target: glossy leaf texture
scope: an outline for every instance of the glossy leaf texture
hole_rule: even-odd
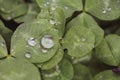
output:
[[[5,42],[2,36],[0,34],[0,58],[6,57],[8,52],[7,51],[6,43]]]
[[[120,80],[120,78],[119,74],[117,74],[113,72],[111,71],[113,70],[105,70],[107,71],[103,71],[97,74],[94,78],[94,80]]]
[[[46,8],[51,8],[53,10],[57,8],[57,7],[61,7],[64,11],[65,12],[65,16],[66,18],[72,16],[73,12],[76,11],[81,11],[83,6],[82,5],[82,0],[36,0],[38,4],[41,8],[48,7]]]
[[[85,8],[86,12],[87,12],[98,18],[102,20],[112,20],[116,19],[120,17],[120,1],[118,0],[86,0]]]
[[[56,52],[54,56],[48,61],[41,64],[37,64],[37,66],[43,70],[48,70],[54,68],[63,58],[64,53],[62,48],[60,46],[59,48]]]
[[[100,28],[98,26],[94,21],[93,18],[92,20],[91,19],[91,17],[88,17],[90,16],[86,14],[82,14],[79,16],[83,16],[84,15],[84,17],[82,18],[78,16],[79,17],[74,19],[66,26],[69,27],[68,31],[66,33],[64,38],[63,39],[63,47],[68,49],[68,54],[74,57],[82,57],[89,53],[90,52],[91,52],[95,45],[96,37],[98,35],[95,35],[95,32],[93,32],[94,29],[98,31],[102,32]],[[89,22],[89,18],[91,20],[91,21],[92,22],[93,19],[93,22],[94,23],[91,23]],[[102,35],[99,36],[102,37]],[[84,18],[85,17],[85,20]]]
[[[5,1],[1,0],[0,1],[0,14],[4,19],[9,20],[13,18],[15,18],[23,15],[27,13],[28,7],[29,6],[25,4],[23,0],[3,0]]]
[[[0,62],[0,80],[41,80],[40,73],[36,67],[34,65],[27,61],[23,60],[16,59],[9,57],[8,58],[1,61]]]
[[[73,65],[74,67],[74,75],[73,80],[93,80],[93,78],[89,69],[89,68],[83,65],[78,63],[79,64],[75,64]]]
[[[21,58],[25,58],[29,60],[30,62],[35,63],[39,63],[47,61],[54,56],[57,50],[58,50],[59,44],[59,36],[57,31],[53,28],[51,27],[53,27],[47,19],[37,19],[39,20],[35,20],[31,22],[25,23],[19,26],[15,32],[12,37],[11,48],[11,55],[12,55],[18,58],[20,57]]]
[[[119,66],[120,62],[120,58],[119,60],[120,54],[119,55],[120,49],[120,44],[119,46],[120,40],[120,36],[113,34],[106,36],[104,40],[102,42],[97,48],[96,46],[96,57],[103,62],[109,65],[115,66]]]
[[[59,63],[60,64],[56,66],[56,68],[50,70],[44,71],[42,71],[44,80],[72,80],[74,71],[73,68],[72,64],[66,59],[64,59]]]

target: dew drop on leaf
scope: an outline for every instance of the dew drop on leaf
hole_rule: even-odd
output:
[[[52,48],[54,45],[54,41],[52,36],[50,35],[46,35],[42,37],[41,41],[41,45],[45,48]]]
[[[51,10],[55,10],[57,8],[53,7],[52,6]]]
[[[67,10],[68,10],[68,7],[67,6],[63,7]]]
[[[47,50],[46,49],[42,49],[43,54],[44,53],[47,53]]]
[[[2,41],[0,45],[3,46],[6,44],[3,42]]]
[[[34,38],[29,38],[28,40],[28,44],[31,46],[35,46],[36,44],[36,42]]]
[[[29,59],[30,57],[31,59],[31,54],[30,53],[26,53],[25,56],[25,57]]]
[[[86,39],[84,38],[82,38],[83,43]]]
[[[55,21],[54,20],[50,20],[50,24],[54,25],[55,23]]]

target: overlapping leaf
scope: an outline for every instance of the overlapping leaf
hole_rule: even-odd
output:
[[[120,17],[120,1],[118,0],[86,0],[85,10],[89,13],[98,18],[102,20],[112,20],[116,19]]]
[[[16,57],[26,58],[27,59],[34,63],[39,63],[44,62],[48,60],[55,55],[56,51],[58,50],[59,42],[59,36],[57,31],[53,28],[51,27],[53,27],[47,19],[40,19],[36,20],[32,21],[34,22],[28,23],[23,24],[18,28],[17,29],[12,37],[11,48],[11,54]],[[46,38],[47,36],[47,40]]]
[[[27,61],[16,59],[14,59],[10,57],[7,58],[7,59],[0,61],[0,80],[41,80],[40,73],[36,67],[32,64]]]

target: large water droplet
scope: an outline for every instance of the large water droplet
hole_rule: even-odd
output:
[[[29,38],[28,40],[28,44],[31,46],[35,46],[36,44],[36,42],[34,38]]]
[[[102,13],[107,13],[107,11],[105,10],[103,10]]]
[[[54,25],[55,23],[55,21],[54,20],[50,20],[50,24]]]
[[[26,53],[25,56],[25,57],[29,59],[30,57],[31,59],[31,54],[30,53]]]
[[[42,37],[41,41],[41,45],[45,48],[52,48],[54,45],[54,41],[52,36],[50,35],[46,35]]]

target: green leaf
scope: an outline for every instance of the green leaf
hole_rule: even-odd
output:
[[[72,80],[74,71],[73,70],[72,64],[67,60],[65,59],[63,59],[58,66],[54,69],[47,71],[49,70],[41,72],[43,73],[44,80]]]
[[[27,61],[23,60],[15,59],[8,57],[8,58],[1,61],[0,62],[0,80],[41,80],[40,75],[40,73],[36,67],[32,64]]]
[[[120,76],[117,74],[116,74],[110,70],[106,70],[106,71],[101,72],[97,74],[94,78],[94,80],[120,80]]]
[[[77,57],[83,57],[84,56],[91,51],[94,47],[95,41],[95,37],[92,31],[84,26],[80,26],[82,25],[77,23],[72,24],[72,22],[70,22],[69,25],[70,28],[67,32],[64,38],[62,44],[63,42],[63,47],[68,49],[68,53],[70,56]]]
[[[58,63],[62,60],[63,56],[64,53],[62,48],[60,46],[59,48],[55,54],[50,60],[46,62],[41,64],[37,64],[37,66],[41,68],[42,70],[46,70],[54,68]]]
[[[18,17],[14,19],[15,21],[19,23],[22,22],[26,22],[31,21],[36,18],[38,14],[40,11],[40,10],[37,4],[35,3],[29,3],[28,5],[28,9],[26,14]]]
[[[72,16],[73,12],[76,11],[81,11],[83,6],[82,5],[82,0],[36,0],[39,6],[42,8],[46,7],[52,10],[53,10],[57,7],[59,6],[60,7],[64,10],[66,18]]]
[[[75,64],[74,67],[74,75],[73,80],[93,80],[92,77],[92,76],[89,69],[85,66],[81,64]]]
[[[4,40],[0,34],[0,58],[7,56],[7,51],[6,44]]]
[[[3,18],[9,20],[13,18],[15,18],[20,16],[26,14],[28,9],[28,5],[26,4],[22,1],[17,0],[13,0],[9,1],[10,0],[5,0],[3,1],[0,2],[1,7],[0,5],[1,9],[0,8],[1,12],[0,13]]]
[[[97,48],[96,46],[96,57],[103,62],[109,65],[118,66],[119,66],[120,61],[119,57],[120,57],[119,51],[120,53],[120,44],[119,46],[120,41],[120,37],[116,35],[109,35],[107,36],[106,36],[104,40],[102,42]]]
[[[87,12],[98,18],[102,20],[112,20],[116,19],[120,17],[120,4],[119,0],[86,0],[86,3],[85,8],[86,12]]]
[[[2,21],[0,19],[0,33],[3,37],[5,40],[7,45],[9,45],[11,40],[11,37],[13,33],[10,29],[6,28]]]
[[[36,20],[35,20],[31,22],[25,23],[19,26],[15,32],[12,37],[11,48],[11,54],[16,57],[18,57],[25,58],[34,63],[39,63],[47,61],[54,56],[57,50],[58,50],[59,42],[59,37],[58,32],[53,28],[53,24],[52,26],[47,19],[38,19]]]

